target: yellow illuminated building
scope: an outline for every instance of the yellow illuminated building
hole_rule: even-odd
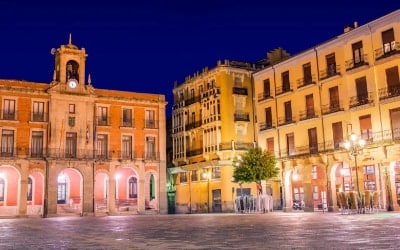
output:
[[[255,69],[253,65],[246,63],[234,61],[219,61],[214,69],[205,68],[202,72],[186,78],[183,83],[175,84],[173,91],[174,99],[172,118],[172,132],[173,162],[175,167],[170,170],[174,177],[176,191],[175,196],[175,213],[220,212],[233,211],[235,198],[242,193],[253,195],[257,194],[256,184],[243,184],[240,189],[239,184],[233,182],[232,177],[233,171],[232,160],[238,155],[255,146],[255,137],[252,98],[253,94],[252,85],[252,73]]]
[[[269,55],[269,65],[253,74],[254,80],[254,94],[257,120],[256,129],[258,145],[274,153],[278,160],[278,165],[281,169],[283,208],[286,212],[292,209],[293,200],[304,200],[306,211],[317,211],[323,209],[327,196],[327,208],[331,211],[338,210],[338,192],[358,191],[362,193],[368,191],[377,193],[380,209],[399,210],[400,194],[400,85],[399,75],[400,55],[400,10],[399,10],[360,26],[357,22],[345,28],[343,33],[328,41],[324,42],[282,61],[274,61],[274,50]],[[352,132],[366,143],[351,150],[344,147]]]

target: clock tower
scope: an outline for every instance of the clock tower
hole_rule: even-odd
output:
[[[51,52],[55,57],[55,66],[53,78],[53,82],[65,86],[66,90],[70,90],[79,89],[83,88],[85,84],[85,64],[87,55],[84,48],[79,49],[76,45],[72,44],[72,39],[70,33],[68,44],[62,45],[57,49],[52,48]]]

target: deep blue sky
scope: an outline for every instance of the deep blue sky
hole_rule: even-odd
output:
[[[340,0],[320,3],[299,1],[293,4],[286,1],[236,0],[197,0],[175,1],[171,0],[157,1],[150,0],[102,1],[67,0],[63,1],[34,1],[0,0],[0,79],[13,79],[44,82],[51,82],[55,60],[49,51],[68,42],[68,35],[72,33],[72,42],[79,47],[84,47],[88,55],[86,66],[86,74],[91,73],[93,87],[101,88],[165,94],[169,103],[167,110],[167,117],[171,115],[172,91],[174,81],[183,82],[186,76],[191,75],[207,66],[212,69],[220,59],[239,60],[253,62],[265,57],[267,52],[281,46],[293,55],[332,38],[342,33],[344,27],[357,21],[360,26],[400,8],[400,1],[364,1]]]

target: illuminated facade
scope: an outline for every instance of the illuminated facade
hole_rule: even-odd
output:
[[[220,212],[233,211],[235,197],[242,192],[255,195],[257,192],[255,184],[243,184],[241,190],[238,184],[232,182],[233,169],[232,164],[232,159],[255,145],[254,120],[252,102],[253,91],[251,73],[255,70],[251,64],[233,61],[220,62],[212,69],[205,68],[202,72],[186,78],[184,83],[175,84],[173,91],[174,101],[172,115],[172,132],[173,162],[175,167],[169,171],[174,175],[176,192],[175,199],[175,213]]]
[[[70,38],[69,43],[51,51],[56,60],[52,83],[41,83],[12,80],[0,80],[0,116],[0,135],[1,139],[0,156],[0,216],[20,216],[33,215],[50,216],[74,214],[83,215],[132,213],[167,213],[167,203],[166,199],[165,110],[166,103],[164,95],[97,89],[91,83],[90,75],[85,81],[85,63],[87,56],[85,49],[73,45]]]
[[[330,40],[280,62],[274,63],[253,74],[254,81],[257,122],[257,139],[259,146],[274,153],[278,160],[278,164],[281,169],[283,205],[284,210],[291,210],[293,200],[305,200],[305,212],[321,209],[326,194],[328,207],[331,212],[338,209],[337,193],[341,191],[357,190],[361,192],[368,190],[379,193],[379,200],[382,208],[399,210],[400,194],[400,87],[399,75],[400,55],[400,11],[396,11],[359,27],[356,21],[353,26],[345,28],[344,33]],[[352,133],[358,134],[366,143],[362,150],[356,152],[356,157],[343,147],[343,143]]]

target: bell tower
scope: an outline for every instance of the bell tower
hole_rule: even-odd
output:
[[[55,82],[65,86],[70,89],[81,88],[85,85],[85,64],[87,55],[84,48],[79,49],[76,45],[72,44],[72,37],[70,33],[68,44],[59,46],[61,48],[51,50],[51,54],[55,56],[55,67],[53,77],[53,82]]]

